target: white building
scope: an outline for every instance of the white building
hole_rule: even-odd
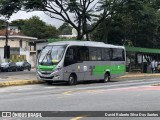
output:
[[[29,62],[30,64],[31,62],[32,67],[35,67],[36,59],[36,42],[37,38],[33,37],[25,36],[16,29],[15,30],[11,29],[13,30],[8,30],[8,44],[10,47],[10,59],[7,61],[12,61],[16,62],[19,61],[23,61],[25,60]],[[4,56],[4,48],[6,40],[6,30],[0,30],[0,62],[4,62],[5,61]]]

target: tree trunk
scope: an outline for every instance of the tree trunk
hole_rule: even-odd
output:
[[[107,20],[104,20],[103,23],[103,34],[102,41],[105,41],[103,42],[108,43],[108,35],[110,27],[110,22],[109,20],[107,25]]]
[[[83,36],[82,34],[81,36],[81,32],[78,31],[77,34],[78,32],[77,36],[77,40],[82,40]]]

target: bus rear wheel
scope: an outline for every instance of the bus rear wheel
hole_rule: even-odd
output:
[[[76,85],[77,83],[76,76],[72,74],[71,74],[68,79],[68,85]]]
[[[109,73],[105,73],[103,81],[102,79],[101,82],[109,82],[110,81],[110,77]]]

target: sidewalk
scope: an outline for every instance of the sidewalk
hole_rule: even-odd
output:
[[[126,73],[126,75],[124,76],[118,77],[121,78],[132,78],[145,77],[160,77],[160,73],[153,73],[155,74],[149,73]]]
[[[31,72],[31,76],[29,73],[27,78],[22,75],[12,75],[8,77],[6,77],[0,78],[0,87],[13,86],[21,85],[34,84],[40,84],[45,82],[43,81],[37,80],[36,78],[36,74],[34,71],[32,74]],[[149,73],[126,73],[126,75],[116,78],[116,80],[130,79],[139,78],[155,77],[160,77],[160,73],[153,73],[155,74]]]
[[[33,69],[32,70],[28,72],[28,71],[21,72],[23,71],[21,71],[13,73],[13,74],[11,73],[7,75],[6,74],[8,73],[4,72],[0,73],[0,87],[13,86],[21,85],[34,84],[39,84],[44,82],[42,81],[37,80],[36,75],[36,71],[37,70]]]

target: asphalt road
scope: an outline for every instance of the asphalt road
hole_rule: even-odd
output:
[[[65,111],[122,111],[160,111],[160,86],[152,86],[153,84],[160,83],[159,78],[150,78],[148,79],[126,80],[120,80],[122,81],[115,80],[111,82],[107,83],[91,82],[82,82],[75,86],[68,86],[62,83],[60,84],[46,85],[48,84],[29,85],[12,87],[0,88],[0,111]],[[79,113],[77,116],[64,118],[65,117],[53,118],[40,118],[43,120],[84,120],[120,120],[136,120],[134,119],[141,120],[159,120],[159,118],[153,117],[143,117],[139,118],[129,117],[120,117],[116,118],[104,117],[85,117],[88,116],[92,116],[92,113],[89,114],[85,113]],[[0,120],[21,120],[21,118],[0,118]],[[32,118],[27,118],[27,120],[35,120]]]

